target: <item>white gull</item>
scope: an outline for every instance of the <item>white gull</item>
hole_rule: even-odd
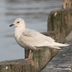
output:
[[[16,26],[14,33],[14,36],[18,44],[22,47],[27,49],[34,50],[47,47],[50,48],[60,49],[60,47],[70,46],[68,45],[70,44],[63,44],[55,42],[55,40],[48,36],[46,36],[42,34],[37,31],[26,28],[24,20],[20,18],[17,18],[14,22],[14,23],[9,26],[11,27],[12,26]]]

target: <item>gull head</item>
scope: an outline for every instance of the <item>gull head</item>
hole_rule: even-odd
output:
[[[21,18],[17,18],[14,22],[13,24],[9,25],[9,27],[15,26],[18,27],[25,27],[25,23],[23,19]]]

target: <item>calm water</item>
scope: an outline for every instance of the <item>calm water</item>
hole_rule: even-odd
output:
[[[26,23],[26,27],[32,29],[34,29],[40,32],[44,32],[47,31],[47,21],[49,13],[53,10],[61,9],[62,5],[61,2],[62,4],[62,0],[0,0],[0,61],[15,59],[25,58],[24,57],[24,49],[19,46],[16,42],[13,36],[14,27],[10,28],[9,27],[10,23],[11,25],[15,19],[20,17],[24,19]]]

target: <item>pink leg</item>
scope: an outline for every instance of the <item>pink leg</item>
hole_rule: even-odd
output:
[[[34,51],[30,50],[28,58],[31,59],[33,58],[33,52]]]
[[[31,63],[33,67],[34,65],[34,61],[32,60],[33,56],[33,50],[31,50],[30,49],[28,58],[24,59],[25,60],[31,60]]]
[[[28,60],[33,58],[33,51],[31,50],[30,49],[28,58],[27,58],[23,60]]]

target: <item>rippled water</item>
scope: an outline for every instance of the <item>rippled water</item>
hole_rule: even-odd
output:
[[[49,13],[53,10],[61,9],[62,5],[61,2],[62,4],[62,0],[0,0],[0,61],[6,60],[17,59],[24,58],[24,49],[19,46],[16,42],[13,36],[14,27],[10,28],[9,27],[10,23],[11,25],[15,19],[20,17],[24,19],[26,23],[26,27],[32,29],[34,29],[40,32],[44,32],[47,31],[47,21]]]

